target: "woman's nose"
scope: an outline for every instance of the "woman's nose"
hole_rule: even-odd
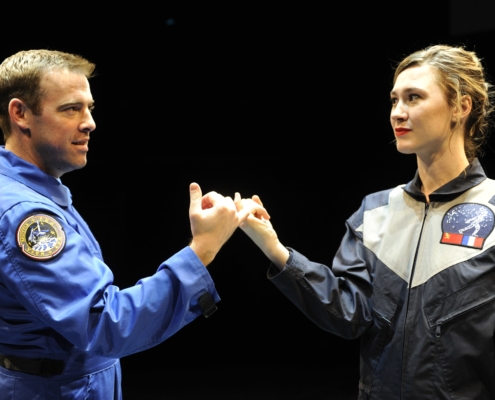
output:
[[[391,113],[391,121],[396,121],[401,120],[399,121],[407,120],[408,116],[407,111],[407,107],[400,101],[397,102],[397,103],[392,106]]]

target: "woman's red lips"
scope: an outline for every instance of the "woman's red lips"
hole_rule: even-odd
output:
[[[401,136],[407,134],[411,129],[406,128],[402,127],[396,127],[395,130],[396,136]]]

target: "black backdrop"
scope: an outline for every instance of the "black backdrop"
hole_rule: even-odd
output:
[[[392,68],[403,56],[431,44],[463,44],[484,58],[489,75],[495,75],[494,29],[457,35],[452,16],[452,2],[442,0],[433,5],[410,4],[310,6],[243,5],[157,8],[148,2],[106,11],[97,7],[41,8],[19,17],[19,10],[3,17],[0,59],[27,48],[49,48],[81,54],[97,64],[97,76],[91,79],[97,129],[91,136],[88,167],[62,177],[73,193],[74,203],[92,229],[115,276],[115,284],[122,288],[135,284],[139,278],[152,274],[161,262],[186,245],[190,237],[188,217],[188,184],[196,180],[205,192],[215,190],[223,194],[261,195],[283,244],[294,247],[313,260],[330,264],[344,231],[344,221],[358,207],[363,195],[410,181],[415,171],[415,157],[396,153],[388,118]],[[358,342],[340,339],[315,327],[264,278],[268,262],[242,232],[237,231],[209,268],[222,299],[217,313],[209,320],[200,318],[158,347],[123,359],[125,398],[173,398],[196,398],[191,389],[199,382],[208,397],[234,399],[234,393],[246,393],[247,398],[338,398],[338,388],[356,389],[358,377]],[[482,162],[489,176],[495,177],[494,151],[489,147]],[[252,386],[268,388],[254,394]],[[288,387],[293,393],[279,396]]]

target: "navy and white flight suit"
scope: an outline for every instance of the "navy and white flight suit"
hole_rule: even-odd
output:
[[[418,175],[407,185],[369,195],[363,201],[359,210],[346,221],[347,230],[331,267],[312,262],[294,250],[282,272],[271,266],[268,274],[273,283],[311,319],[322,328],[345,338],[361,338],[360,399],[395,400],[439,399],[495,400],[495,364],[494,345],[495,317],[495,235],[493,231],[495,206],[495,181],[487,179],[476,158],[460,176],[433,192],[427,205]]]

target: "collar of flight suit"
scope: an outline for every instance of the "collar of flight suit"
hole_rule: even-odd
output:
[[[451,201],[463,193],[482,182],[487,178],[483,169],[478,159],[476,157],[460,175],[439,188],[429,195],[430,202],[446,202]],[[422,184],[418,171],[417,170],[414,179],[404,186],[403,190],[417,201],[426,202],[426,198],[421,190]]]
[[[72,197],[68,188],[62,184],[60,180],[50,175],[45,173],[33,164],[26,161],[7,150],[4,146],[0,146],[0,173],[13,179],[19,182],[51,200],[58,205],[62,207],[67,207],[72,204]]]

